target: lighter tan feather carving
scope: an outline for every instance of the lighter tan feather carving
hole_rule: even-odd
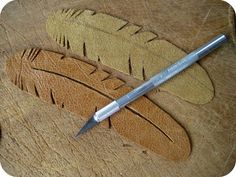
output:
[[[90,10],[82,10],[68,9],[66,10],[59,11],[49,17],[46,26],[48,34],[60,44],[68,49],[70,49],[81,56],[85,56],[89,59],[97,61],[100,60],[103,64],[139,79],[144,80],[149,78],[163,69],[172,63],[186,55],[186,53],[166,40],[158,39],[156,34],[146,31],[140,31],[141,27],[131,24],[126,21],[101,13],[96,13]],[[194,64],[194,65],[160,87],[160,89],[166,91],[192,103],[201,104],[209,102],[212,98],[214,94],[214,88],[205,70],[199,64]]]

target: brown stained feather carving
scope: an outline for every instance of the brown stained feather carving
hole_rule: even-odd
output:
[[[110,73],[98,69],[94,66],[74,58],[70,58],[57,53],[35,49],[29,49],[15,55],[8,60],[6,71],[12,82],[21,89],[30,93],[49,103],[59,105],[57,106],[75,113],[82,118],[86,119],[93,114],[95,110],[104,106],[113,100],[133,89],[124,84],[126,83],[118,78],[110,77]],[[163,156],[168,159],[175,160],[184,160],[189,156],[191,149],[189,139],[184,129],[168,114],[162,110],[155,104],[146,97],[142,97],[129,105],[116,114],[112,116],[110,120],[102,123],[103,127],[112,127],[120,134],[129,139]]]
[[[61,10],[50,16],[47,21],[46,28],[49,35],[62,46],[72,50],[72,52],[77,54],[80,56],[84,56],[91,60],[99,61],[103,64],[112,68],[141,80],[145,80],[162,70],[187,54],[184,51],[164,39],[159,39],[157,35],[148,31],[142,31],[141,27],[132,24],[124,20],[102,13],[89,10],[82,10],[68,9],[66,10]],[[206,71],[198,64],[195,64],[164,84],[160,86],[160,91],[164,90],[183,99],[196,104],[203,104],[208,102],[214,97],[214,89],[210,79]]]

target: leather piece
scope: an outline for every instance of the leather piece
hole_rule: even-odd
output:
[[[67,49],[71,49],[73,53],[86,57],[91,60],[100,61],[105,65],[141,80],[145,80],[164,69],[187,54],[184,51],[164,39],[159,39],[157,35],[148,31],[142,31],[140,26],[130,24],[127,21],[119,19],[103,13],[96,13],[95,11],[87,10],[63,9],[50,16],[47,21],[46,28],[49,35],[59,44]],[[184,71],[161,86],[160,87],[161,90],[166,91],[183,99],[189,102],[197,104],[204,104],[210,101],[214,95],[214,89],[210,79],[206,71],[198,64],[194,64],[189,68]]]
[[[38,96],[40,99],[66,109],[76,114],[80,117],[86,120],[93,114],[95,110],[104,106],[116,98],[129,92],[132,88],[128,87],[125,82],[115,77],[111,77],[110,73],[98,69],[92,65],[74,58],[66,57],[61,54],[37,49],[29,49],[17,54],[8,60],[6,70],[9,77],[13,83],[23,90],[31,94]],[[146,97],[141,97],[110,118],[112,127],[120,134],[134,142],[139,144],[168,159],[177,161],[187,159],[191,150],[190,141],[186,132],[172,117],[161,109],[154,103]],[[104,121],[102,124],[105,128],[109,125],[108,121]]]

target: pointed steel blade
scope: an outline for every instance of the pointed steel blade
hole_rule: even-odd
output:
[[[96,121],[93,116],[85,123],[85,124],[76,135],[76,139],[77,138],[82,134],[88,130],[92,128],[98,124],[100,123]]]

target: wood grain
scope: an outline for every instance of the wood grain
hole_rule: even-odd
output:
[[[179,0],[175,1],[169,0],[139,0],[118,0],[83,0],[79,1],[73,0],[35,0],[19,0],[11,3],[3,10],[0,19],[0,117],[2,135],[0,149],[0,158],[3,168],[9,173],[16,176],[98,176],[119,176],[190,177],[220,177],[229,172],[235,164],[236,154],[235,148],[236,140],[235,132],[236,116],[235,105],[236,107],[235,84],[236,52],[234,43],[235,35],[234,17],[230,8],[227,4],[218,0]],[[67,111],[43,102],[25,92],[21,91],[9,81],[6,71],[6,61],[10,56],[27,48],[41,48],[65,54],[69,57],[80,58],[70,51],[58,46],[47,34],[45,28],[47,17],[62,8],[90,9],[124,19],[133,23],[141,25],[143,29],[159,35],[159,37],[169,41],[188,53],[220,33],[226,33],[229,37],[229,42],[209,56],[198,62],[209,74],[215,89],[215,95],[212,101],[204,105],[195,105],[184,101],[168,93],[155,91],[146,96],[152,100],[173,117],[185,128],[191,138],[192,152],[188,159],[178,163],[166,160],[154,153],[124,138],[112,129],[108,129],[97,127],[83,136],[79,142],[74,140],[71,136],[75,130],[80,128],[84,122],[81,117],[74,115]],[[141,83],[126,75],[120,74],[104,66],[104,69],[121,78],[129,85],[134,87]],[[84,57],[80,59],[92,63]],[[61,146],[53,144],[56,140]],[[58,127],[55,132],[54,126]]]

